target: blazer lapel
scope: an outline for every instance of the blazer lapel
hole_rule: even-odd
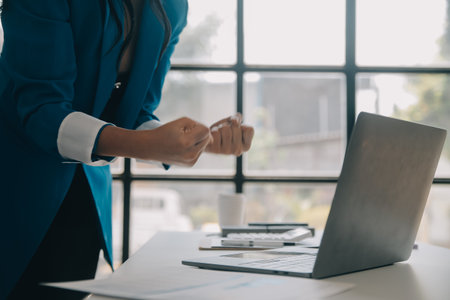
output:
[[[116,125],[127,128],[132,128],[145,100],[148,89],[158,63],[159,56],[163,42],[164,34],[162,26],[151,9],[147,0],[142,13],[142,17],[136,46],[130,75],[124,95],[119,107],[118,119],[116,121]]]

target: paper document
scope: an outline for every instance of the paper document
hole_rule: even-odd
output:
[[[198,240],[206,235],[202,233],[191,233],[163,232],[154,236],[150,242],[145,245],[116,270],[113,274],[106,278],[93,280],[47,284],[51,286],[81,291],[106,296],[127,299],[206,299],[210,300],[221,299],[271,299],[316,299],[343,292],[352,288],[352,284],[334,282],[330,280],[318,280],[281,276],[208,270],[182,265],[181,261],[183,257],[205,255],[198,250]]]
[[[179,268],[168,270],[163,274],[142,278],[118,276],[112,276],[106,279],[47,284],[51,286],[87,292],[104,296],[119,297],[125,299],[206,299],[210,300],[223,299],[319,299],[343,292],[352,288],[353,284],[339,283],[323,280],[319,280],[268,275],[239,273],[234,272],[210,271],[186,267],[180,272]]]

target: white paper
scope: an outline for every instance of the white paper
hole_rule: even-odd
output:
[[[353,284],[334,282],[330,280],[319,280],[284,276],[209,270],[182,265],[181,260],[186,257],[203,256],[207,253],[198,250],[198,240],[204,237],[204,233],[181,233],[170,232],[156,234],[150,242],[145,245],[110,276],[103,279],[47,284],[51,286],[92,293],[98,295],[127,299],[223,299],[230,300],[247,299],[317,299],[341,293],[352,288]],[[215,256],[221,252],[229,254],[234,251],[212,251],[211,255]],[[88,300],[99,300],[105,298],[97,297],[92,297]]]
[[[180,268],[169,268],[161,274],[153,272],[147,276],[138,277],[130,276],[111,276],[105,279],[46,284],[51,286],[82,291],[105,296],[118,297],[126,299],[237,299],[318,299],[344,292],[352,288],[353,284],[339,283],[324,280],[320,280],[299,278],[280,276],[204,270],[184,266]]]

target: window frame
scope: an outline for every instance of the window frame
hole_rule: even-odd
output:
[[[346,0],[345,33],[345,63],[341,66],[323,66],[247,65],[244,61],[244,0],[237,0],[237,60],[235,64],[231,65],[199,64],[173,64],[170,70],[183,71],[230,71],[236,73],[236,103],[237,111],[245,115],[243,102],[244,74],[248,72],[289,72],[324,73],[340,73],[345,75],[346,81],[346,123],[347,143],[352,131],[356,117],[356,78],[359,73],[390,73],[413,74],[445,74],[450,75],[450,68],[438,67],[369,67],[356,65],[356,0]],[[130,204],[131,186],[133,181],[172,181],[195,182],[228,182],[234,184],[236,192],[244,192],[244,183],[337,183],[338,177],[279,176],[275,177],[255,176],[248,176],[243,173],[243,156],[236,158],[235,174],[229,176],[211,175],[152,175],[132,174],[130,159],[125,159],[122,173],[113,175],[113,179],[121,182],[123,187],[123,210],[122,263],[128,259],[130,246]],[[450,184],[450,178],[435,178],[432,184]]]

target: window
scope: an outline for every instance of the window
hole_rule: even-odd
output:
[[[118,163],[114,178],[123,184],[124,209],[123,226],[123,260],[159,229],[188,230],[195,229],[218,230],[215,197],[222,191],[244,192],[248,197],[246,221],[305,221],[320,229],[324,227],[342,163],[347,141],[358,112],[367,111],[428,124],[450,129],[450,53],[449,0],[400,0],[396,1],[330,0],[309,1],[303,0],[191,0],[188,23],[172,59],[172,67],[165,84],[162,102],[156,113],[163,121],[187,115],[209,125],[216,120],[238,111],[243,113],[245,121],[255,127],[256,131],[252,149],[241,158],[206,155],[192,169],[172,168],[167,172],[158,168],[128,160]],[[450,223],[450,142],[446,142],[418,236],[422,240],[450,247],[449,231]],[[167,205],[174,204],[170,215],[179,221],[165,223],[148,204],[154,197],[162,197]]]

